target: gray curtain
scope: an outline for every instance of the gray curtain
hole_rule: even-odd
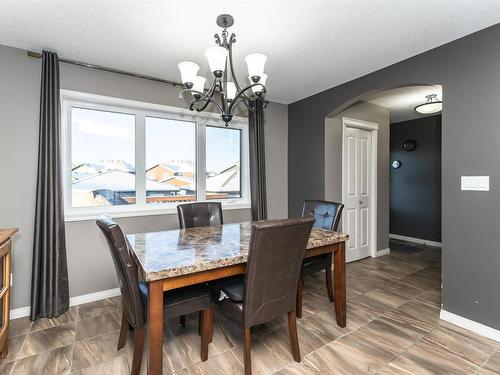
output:
[[[250,175],[251,202],[252,220],[263,220],[267,219],[266,177],[265,166],[265,150],[264,131],[263,100],[259,99],[251,103],[253,110],[249,110],[249,131]]]
[[[57,53],[43,51],[42,60],[39,131],[37,188],[32,272],[31,295],[31,320],[41,317],[56,317],[65,312],[69,306],[69,292],[65,237],[63,197],[61,171],[60,122],[59,64]]]

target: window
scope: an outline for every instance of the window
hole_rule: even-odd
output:
[[[196,201],[195,159],[196,139],[196,123],[148,116],[146,122],[146,203],[164,203]]]
[[[172,213],[178,203],[208,200],[220,200],[226,208],[238,208],[249,207],[248,129],[246,119],[234,118],[229,128],[225,127],[217,114],[206,113],[194,114],[188,110],[62,90],[63,116],[64,187],[66,220],[90,219],[101,213],[110,213],[116,216],[127,216]]]
[[[135,115],[73,107],[70,114],[71,122],[71,195],[73,207],[82,207],[112,205],[126,205],[135,203]]]
[[[230,128],[224,128],[213,126],[206,126],[206,199],[214,199],[241,198],[241,130]]]

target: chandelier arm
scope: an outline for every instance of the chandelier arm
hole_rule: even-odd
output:
[[[205,104],[211,103],[215,104],[219,109],[221,113],[224,113],[223,109],[217,102],[213,100],[213,98],[207,95],[203,96],[205,94],[201,92],[196,90],[190,89],[183,89],[179,94],[179,99],[181,99],[184,93],[188,92],[201,95],[200,96],[200,98],[196,99],[196,98],[191,102],[190,109],[191,111],[193,107],[194,109],[194,104],[201,102],[208,102]]]
[[[242,90],[238,92],[234,99],[229,107],[229,113],[231,113],[232,109],[235,105],[234,103],[238,100],[235,99],[242,98],[245,100],[253,100],[246,95],[245,92],[250,89],[257,86],[261,86],[262,88],[262,93],[263,95],[266,91],[266,90],[265,86],[260,83],[255,83],[246,87]],[[242,101],[238,101],[238,103],[240,102]]]
[[[208,91],[207,95],[212,99],[215,92],[216,84],[216,79],[214,79],[214,81],[211,87]],[[200,112],[206,109],[206,108],[210,102],[209,100],[205,100],[205,104],[201,107],[196,109],[199,113]]]
[[[229,63],[231,71],[232,78],[237,90],[237,92],[242,92],[241,87],[238,82],[236,75],[234,71],[233,61],[232,46],[235,40],[235,36],[236,35],[232,34],[230,39],[229,48]]]
[[[248,99],[244,98],[240,98],[237,100],[233,100],[233,101],[231,104],[235,103],[232,105],[230,110],[229,113],[230,114],[232,114],[232,110],[237,107],[240,103],[244,103],[247,107],[249,110],[254,111],[254,110],[247,102]]]
[[[196,91],[192,89],[183,89],[183,90],[179,92],[178,97],[181,100],[184,94],[184,93],[189,92],[197,94],[201,94],[200,98],[194,100],[192,104],[194,104],[194,102],[200,101],[204,101],[208,97],[212,97],[215,90],[216,83],[215,79],[211,87],[205,92],[202,93],[198,91]]]

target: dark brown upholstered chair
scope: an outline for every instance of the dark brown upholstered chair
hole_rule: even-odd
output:
[[[249,252],[245,276],[217,281],[210,285],[214,301],[220,306],[223,313],[241,321],[243,325],[245,374],[251,374],[251,356],[250,351],[251,345],[250,328],[269,321],[288,313],[288,323],[293,356],[298,363],[301,359],[297,333],[295,309],[297,286],[298,279],[303,258],[313,223],[313,218],[268,221],[261,221],[252,223]]]
[[[177,211],[179,220],[179,225],[181,229],[209,226],[222,225],[223,223],[223,217],[222,206],[220,202],[196,202],[194,203],[179,204],[177,207]],[[185,326],[185,316],[181,315],[179,319],[179,323],[181,326]],[[202,315],[200,311],[199,320],[199,325],[200,333],[201,335]]]
[[[129,327],[134,330],[134,348],[131,374],[136,375],[140,372],[144,340],[144,327],[146,323],[146,312],[148,288],[146,284],[138,280],[137,266],[130,254],[126,239],[120,227],[108,217],[99,217],[96,222],[99,227],[106,237],[118,277],[122,298],[122,316],[121,329],[118,344],[118,350],[124,347]],[[203,335],[201,341],[201,361],[206,361],[208,357],[208,345],[212,340],[213,305],[208,290],[203,286],[193,286],[166,293],[164,309],[166,316],[177,316],[199,311],[203,311],[202,327]]]
[[[177,206],[177,210],[179,219],[179,224],[181,229],[206,226],[223,225],[223,216],[221,202],[197,202],[195,203],[181,204]]]
[[[344,205],[341,203],[325,201],[307,200],[303,203],[302,217],[314,217],[315,221],[313,227],[336,231],[339,223]],[[301,319],[302,313],[302,303],[303,281],[303,276],[313,274],[323,270],[326,272],[326,283],[328,294],[330,301],[334,301],[332,270],[332,253],[309,258],[304,260],[302,267],[302,271],[299,280],[297,296],[297,317]]]

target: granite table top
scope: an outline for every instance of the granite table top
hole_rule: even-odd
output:
[[[126,236],[132,253],[137,263],[145,281],[152,281],[214,269],[237,264],[246,263],[247,259],[251,227],[250,221],[245,223],[229,224],[218,226],[204,227],[176,230],[130,234]],[[345,241],[348,239],[348,235],[316,228],[313,228],[307,247],[310,249]]]

